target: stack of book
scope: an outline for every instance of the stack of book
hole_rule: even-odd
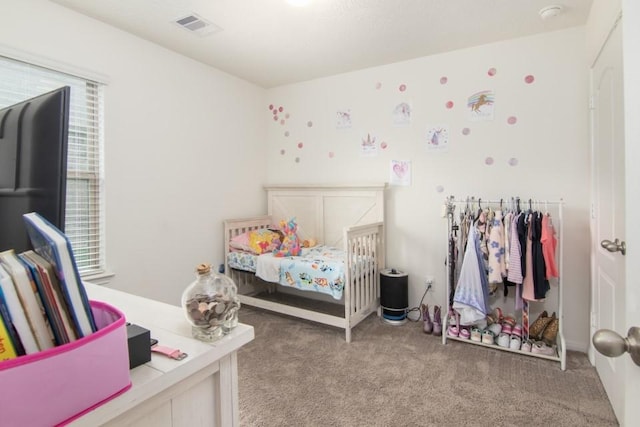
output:
[[[37,213],[24,214],[25,226],[34,249],[17,254],[13,249],[0,252],[0,361],[35,353],[68,343],[89,335],[97,330],[89,302],[77,268],[71,245],[67,236]]]

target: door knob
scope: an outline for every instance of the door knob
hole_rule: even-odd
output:
[[[631,327],[628,332],[628,336],[624,338],[614,331],[606,329],[597,330],[593,337],[592,341],[597,351],[608,357],[618,357],[627,351],[636,365],[640,366],[640,327]]]
[[[624,241],[620,242],[620,240],[616,238],[614,242],[612,242],[609,240],[604,240],[601,242],[601,246],[605,249],[610,252],[615,252],[620,251],[624,256],[626,253],[626,244]]]

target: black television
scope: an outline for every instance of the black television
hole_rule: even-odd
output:
[[[12,249],[19,253],[32,248],[26,231],[22,215],[29,212],[38,212],[59,229],[64,231],[66,194],[66,182],[70,95],[70,86],[65,86],[7,107],[0,109],[0,251]]]

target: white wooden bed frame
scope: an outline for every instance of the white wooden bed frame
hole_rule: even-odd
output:
[[[385,267],[384,203],[386,184],[361,186],[339,185],[282,185],[266,186],[268,201],[268,216],[228,220],[224,221],[225,272],[238,284],[240,303],[280,313],[345,329],[345,340],[351,343],[351,329],[368,316],[379,310],[379,271]],[[253,274],[228,268],[227,261],[230,238],[251,230],[265,228],[294,217],[298,225],[298,235],[301,240],[314,238],[320,244],[343,248],[346,255],[345,263],[344,314],[339,316],[258,298],[256,289],[264,290],[266,286],[269,292],[276,292],[279,285],[266,283]],[[365,265],[355,262],[358,256],[368,260]],[[255,286],[259,281],[263,284]]]

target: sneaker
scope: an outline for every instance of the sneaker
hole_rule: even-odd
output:
[[[547,345],[543,342],[536,342],[532,344],[531,353],[544,355],[549,356],[555,356],[555,349],[552,347]]]
[[[482,343],[487,344],[494,344],[494,335],[492,331],[488,329],[482,333]]]
[[[522,337],[522,327],[518,324],[516,324],[513,328],[511,334],[520,337]]]
[[[493,323],[487,327],[488,330],[492,332],[494,336],[498,336],[502,331],[502,325],[499,323]]]
[[[459,333],[459,338],[464,339],[468,339],[470,338],[470,334],[469,329],[465,327],[461,327]]]
[[[520,336],[515,335],[511,335],[511,339],[510,341],[509,348],[513,350],[520,350],[521,348],[521,340]]]
[[[502,326],[502,332],[503,332],[509,335],[512,333],[512,326],[508,323],[504,323]]]
[[[509,348],[510,344],[510,335],[506,333],[502,332],[498,337],[497,339],[497,343],[500,347]]]
[[[450,326],[449,326],[447,331],[447,335],[453,337],[458,337],[459,335],[459,331],[457,327],[452,325]]]
[[[520,350],[524,352],[531,352],[532,346],[532,344],[530,340],[527,340],[522,343],[521,348]]]
[[[476,327],[475,327],[471,329],[470,339],[475,342],[482,342],[482,331],[480,328]]]

